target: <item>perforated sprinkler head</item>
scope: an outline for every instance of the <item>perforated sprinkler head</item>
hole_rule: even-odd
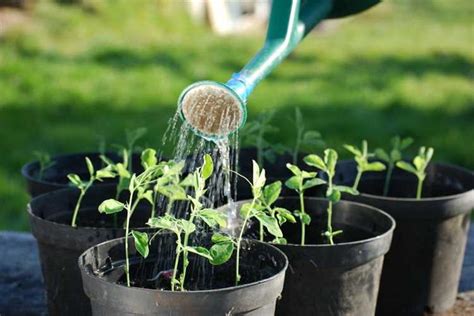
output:
[[[182,118],[193,130],[197,134],[209,140],[215,140],[227,137],[238,130],[245,122],[247,115],[245,101],[230,85],[212,81],[201,81],[188,86],[182,93],[178,101],[178,107]]]

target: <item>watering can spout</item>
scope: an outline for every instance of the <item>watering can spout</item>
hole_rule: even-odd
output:
[[[215,139],[226,137],[244,125],[247,113],[246,106],[247,99],[258,83],[268,75],[284,58],[288,56],[308,33],[321,21],[326,18],[341,17],[364,10],[376,4],[380,0],[285,0],[283,1],[273,1],[265,43],[261,49],[240,72],[234,73],[229,81],[224,84],[211,81],[198,82],[186,88],[181,95],[178,101],[178,106],[182,117],[194,130],[198,134],[209,139]]]

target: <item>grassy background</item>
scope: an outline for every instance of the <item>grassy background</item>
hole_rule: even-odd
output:
[[[86,0],[87,6],[61,6],[47,0],[40,0],[21,25],[0,34],[0,148],[2,155],[0,162],[0,229],[28,230],[25,207],[28,200],[19,171],[24,162],[32,160],[32,151],[40,149],[54,154],[63,152],[97,150],[100,137],[105,137],[108,143],[122,143],[124,129],[146,126],[149,130],[146,143],[159,147],[170,116],[174,113],[178,95],[185,86],[197,80],[208,79],[224,81],[248,61],[261,44],[264,34],[224,38],[213,35],[206,27],[193,24],[184,12],[182,2],[145,0],[115,1]],[[321,132],[327,143],[338,148],[345,142],[357,142],[366,137],[372,146],[384,146],[393,134],[410,135],[416,139],[416,145],[430,145],[436,148],[435,159],[474,168],[474,106],[473,69],[474,61],[473,6],[471,0],[422,0],[418,1],[396,0],[385,2],[369,12],[314,32],[297,49],[269,78],[260,84],[249,100],[249,117],[276,108],[275,125],[280,126],[280,132],[270,136],[276,141],[289,143],[294,135],[287,118],[293,115],[295,105],[303,110],[306,125]]]

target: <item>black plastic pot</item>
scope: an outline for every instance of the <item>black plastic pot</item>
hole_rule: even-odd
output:
[[[53,165],[45,170],[43,177],[39,179],[40,166],[39,161],[34,161],[27,164],[22,167],[21,172],[27,183],[27,187],[29,194],[33,197],[60,189],[69,187],[69,182],[67,175],[71,173],[75,173],[85,180],[90,176],[84,159],[88,156],[96,169],[102,168],[103,163],[100,157],[101,153],[95,152],[89,153],[80,153],[61,155],[56,156],[52,158]],[[141,171],[140,154],[132,154],[132,165],[134,170]],[[119,162],[123,159],[115,153],[107,153],[106,156],[114,162]],[[102,183],[106,183],[115,182],[116,180],[112,179]]]
[[[470,222],[470,213],[474,206],[474,172],[450,165],[435,163],[429,167],[423,189],[423,197],[420,201],[413,198],[416,191],[416,177],[399,169],[394,170],[388,197],[382,197],[385,173],[369,173],[363,176],[358,189],[363,193],[358,196],[347,196],[344,198],[381,208],[395,218],[397,225],[394,235],[391,250],[386,257],[383,270],[377,315],[421,315],[425,312],[442,312],[453,306],[455,302]],[[352,161],[344,161],[337,165],[337,183],[352,184],[355,177],[356,167]]]
[[[389,249],[395,224],[394,220],[387,214],[375,208],[357,203],[341,201],[333,206],[333,229],[343,229],[343,234],[335,236],[335,245],[328,245],[325,239],[321,234],[326,230],[327,214],[327,200],[315,198],[305,198],[306,212],[312,216],[311,224],[306,227],[306,246],[300,246],[300,224],[285,223],[282,227],[283,232],[288,241],[288,245],[275,245],[287,255],[289,262],[289,267],[285,282],[282,298],[277,305],[277,315],[309,315],[313,316],[342,315],[362,315],[367,316],[374,315],[375,311],[380,278],[384,256]],[[284,197],[277,200],[277,205],[292,210],[299,209],[299,199],[294,197]],[[242,201],[238,205],[242,205],[246,201]]]
[[[221,266],[213,266],[191,254],[187,280],[191,280],[186,286],[187,292],[163,290],[159,285],[142,284],[139,280],[149,280],[162,271],[171,269],[173,265],[174,249],[176,245],[174,236],[169,234],[159,234],[153,240],[150,246],[150,255],[145,261],[135,253],[134,247],[130,247],[131,277],[138,287],[126,287],[123,282],[124,274],[124,238],[109,241],[88,249],[79,259],[79,264],[82,274],[85,293],[90,297],[94,315],[112,316],[129,315],[250,315],[260,316],[274,315],[276,301],[282,291],[288,260],[280,250],[267,244],[254,241],[244,241],[241,256],[241,285],[234,286],[235,257]]]
[[[32,232],[38,243],[42,271],[47,293],[47,299],[49,315],[91,315],[89,299],[83,294],[81,277],[77,264],[78,257],[87,249],[101,242],[123,236],[125,229],[113,227],[112,216],[101,214],[96,210],[98,206],[104,199],[115,197],[115,185],[104,185],[91,188],[85,196],[78,218],[78,227],[74,228],[69,225],[78,195],[78,190],[72,189],[64,189],[45,194],[34,198],[28,206],[28,210]],[[143,227],[150,214],[150,210],[145,207],[140,207],[133,216],[133,227]],[[121,214],[117,223],[123,223],[125,214]]]

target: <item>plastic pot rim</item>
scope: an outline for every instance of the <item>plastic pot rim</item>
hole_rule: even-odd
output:
[[[129,287],[125,285],[107,281],[91,273],[81,262],[86,253],[92,250],[92,248],[99,247],[105,244],[110,243],[117,242],[126,238],[124,237],[120,237],[100,243],[84,251],[79,257],[77,262],[80,270],[88,277],[98,279],[99,282],[122,288],[124,290],[126,289],[135,291],[151,293],[150,292],[162,293],[168,295],[180,296],[187,295],[208,293],[210,294],[215,293],[239,290],[260,285],[279,277],[281,273],[285,274],[289,265],[289,261],[285,253],[271,244],[252,239],[244,238],[241,240],[243,241],[262,244],[266,247],[270,247],[282,256],[285,262],[283,268],[270,277],[264,279],[249,283],[234,286],[230,286],[222,288],[205,290],[181,291],[177,291],[153,289],[138,287]],[[132,239],[132,236],[127,238]]]

